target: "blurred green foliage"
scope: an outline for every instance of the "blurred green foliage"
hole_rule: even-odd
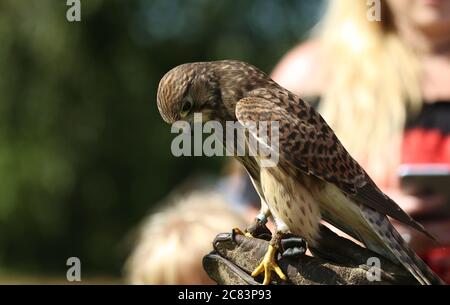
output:
[[[83,263],[83,274],[116,276],[120,273],[126,251],[123,243],[127,234],[156,202],[187,177],[198,171],[217,172],[223,160],[216,158],[174,158],[170,153],[171,130],[161,119],[156,107],[156,90],[159,79],[173,66],[186,62],[232,58],[247,61],[269,72],[283,53],[305,37],[307,30],[313,26],[320,11],[321,1],[311,0],[250,0],[246,1],[218,0],[155,0],[151,1],[81,0],[81,22],[69,23],[66,19],[67,6],[65,0],[0,0],[0,273],[17,272],[65,276],[67,257],[78,256]]]

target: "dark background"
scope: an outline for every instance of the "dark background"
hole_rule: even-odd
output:
[[[66,0],[0,0],[0,280],[24,276],[65,278],[67,257],[80,257],[84,277],[118,278],[128,250],[127,236],[149,210],[172,189],[188,177],[199,172],[218,173],[225,158],[173,157],[170,152],[171,128],[162,121],[156,107],[156,91],[159,80],[170,68],[185,62],[225,59],[238,59],[247,61],[269,73],[286,51],[307,37],[307,31],[314,25],[321,10],[322,1],[312,0],[246,0],[134,0],[81,0],[81,22],[66,21]]]

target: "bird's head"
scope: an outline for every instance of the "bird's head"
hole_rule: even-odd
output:
[[[269,85],[277,85],[264,73],[255,67],[247,63],[234,60],[222,60],[224,61],[204,62],[183,64],[172,69],[164,75],[159,84],[157,99],[158,108],[163,119],[169,123],[173,123],[179,120],[184,120],[193,123],[193,113],[201,113],[203,121],[213,120],[222,121],[236,121],[235,110],[237,102],[253,90]]]
[[[204,120],[212,119],[213,112],[220,108],[221,100],[220,87],[214,75],[214,70],[209,68],[209,63],[189,63],[175,67],[164,75],[159,84],[157,96],[157,103],[159,111],[163,119],[168,123],[174,123],[175,121],[182,120],[192,122],[194,113],[202,113]]]

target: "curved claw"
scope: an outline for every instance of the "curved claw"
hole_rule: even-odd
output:
[[[252,273],[250,276],[255,277],[264,272],[264,278],[263,285],[267,285],[270,283],[271,279],[271,272],[274,271],[279,276],[281,280],[286,280],[287,278],[284,274],[280,267],[278,265],[275,258],[276,252],[276,248],[269,244],[269,248],[262,261],[258,266]]]
[[[233,235],[243,235],[250,238],[254,238],[254,236],[253,236],[248,232],[243,232],[241,229],[237,228],[233,228],[232,231]]]

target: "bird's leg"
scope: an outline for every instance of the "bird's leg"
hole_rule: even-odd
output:
[[[250,226],[245,229],[245,232],[238,228],[233,228],[233,234],[245,235],[246,237],[253,238],[264,237],[263,239],[269,240],[271,234],[270,230],[266,227],[267,220],[268,219],[264,218],[261,219],[259,214],[255,219]]]
[[[253,237],[268,240],[270,240],[271,236],[271,231],[267,228],[266,224],[268,220],[267,219],[270,214],[270,212],[269,211],[269,215],[261,213],[256,217],[250,226],[246,228],[246,233]]]
[[[237,234],[244,235],[248,237],[254,237],[265,236],[270,238],[271,232],[266,226],[267,221],[271,214],[268,206],[262,198],[261,200],[261,208],[259,213],[256,217],[253,222],[250,226],[246,228],[245,232],[243,232],[238,228],[233,228],[233,234]]]
[[[277,230],[270,241],[268,249],[262,261],[258,266],[252,273],[251,276],[255,277],[264,272],[264,278],[263,285],[268,285],[271,281],[271,276],[272,270],[279,276],[281,280],[286,280],[287,278],[281,269],[278,265],[277,260],[277,252],[280,246],[281,239],[285,233],[284,231]]]

